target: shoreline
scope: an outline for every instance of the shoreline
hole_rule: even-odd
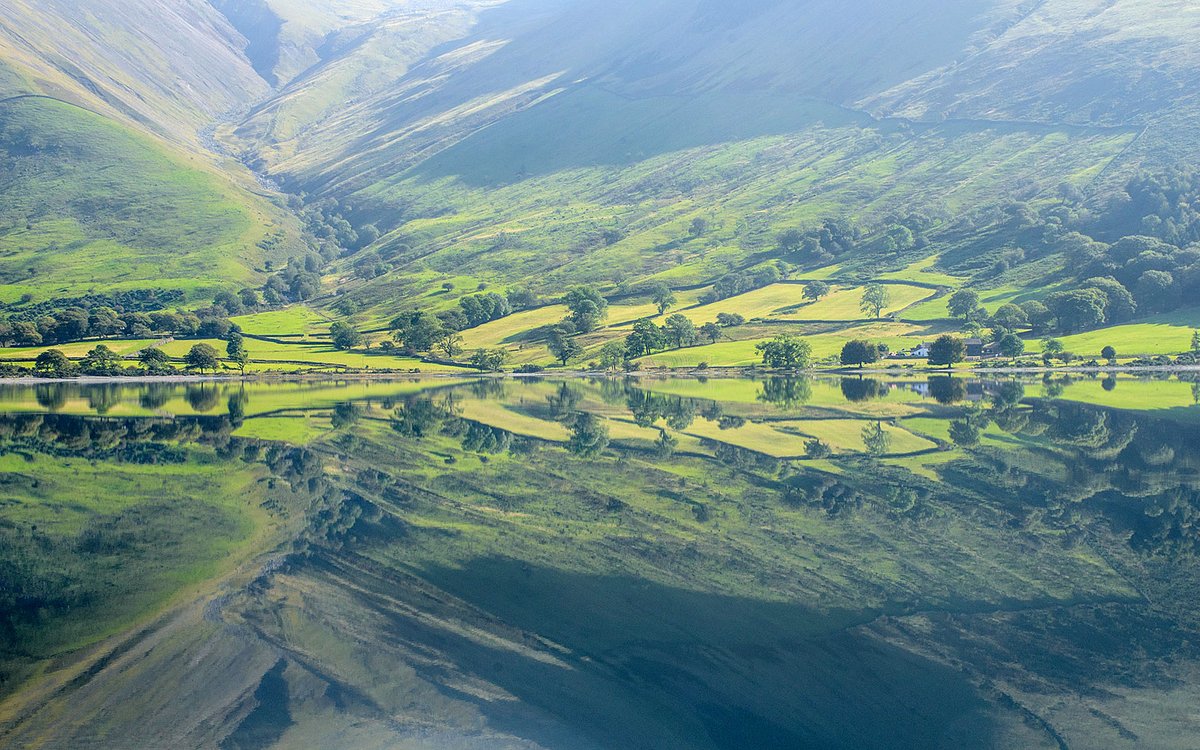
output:
[[[72,378],[40,378],[36,377],[0,378],[0,385],[78,384],[83,385],[129,384],[240,383],[363,381],[428,380],[474,378],[507,379],[606,377],[661,378],[737,378],[832,375],[837,376],[956,376],[983,378],[989,374],[1008,375],[1081,374],[1111,374],[1200,373],[1200,365],[1162,365],[1156,366],[1029,367],[1008,367],[957,369],[855,368],[776,370],[753,367],[716,367],[704,369],[688,368],[642,370],[631,372],[613,372],[582,370],[547,370],[539,373],[487,372],[465,372],[461,374],[440,372],[351,372],[339,374],[316,373],[237,375],[88,376]]]

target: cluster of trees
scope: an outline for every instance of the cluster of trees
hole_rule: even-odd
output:
[[[171,358],[158,348],[150,347],[139,352],[137,356],[138,367],[129,367],[126,359],[102,343],[90,350],[79,362],[71,360],[59,349],[49,349],[41,353],[34,362],[33,371],[35,376],[47,378],[71,378],[81,376],[100,376],[105,377],[170,374],[175,371]],[[222,359],[215,347],[205,343],[199,343],[192,347],[184,358],[184,364],[188,370],[215,373],[222,365]],[[249,360],[241,334],[233,331],[227,342],[226,360],[244,373]]]
[[[713,284],[713,288],[700,297],[700,301],[705,304],[709,304],[735,296],[776,283],[784,277],[777,265],[767,265],[758,269],[728,274],[720,278]]]
[[[33,346],[68,343],[93,338],[133,337],[138,338],[157,335],[194,336],[209,338],[225,338],[233,328],[224,307],[215,306],[194,311],[120,312],[108,307],[98,307],[87,310],[76,306],[58,310],[53,315],[43,314],[31,320],[11,320],[0,322],[0,344],[7,346]]]
[[[435,353],[452,359],[464,352],[460,332],[512,314],[515,310],[524,309],[537,304],[536,297],[524,291],[512,291],[505,295],[491,293],[468,296],[461,299],[458,308],[441,312],[435,315],[419,310],[408,311],[396,316],[388,325],[393,342],[385,342],[384,349],[396,345],[409,354]],[[593,327],[598,323],[607,307],[602,296],[587,287],[567,293],[567,302],[572,314],[567,318],[571,326],[580,325]],[[356,338],[347,349],[361,342]],[[350,336],[346,336],[342,341],[351,342]]]
[[[787,256],[798,256],[804,263],[825,263],[854,250],[862,239],[863,234],[860,228],[852,222],[844,220],[825,219],[818,228],[807,231],[795,229],[784,230],[777,238],[780,251]]]

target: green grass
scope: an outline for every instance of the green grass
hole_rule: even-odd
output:
[[[186,464],[142,465],[34,453],[0,458],[0,471],[7,472],[4,505],[6,556],[18,553],[26,584],[40,577],[61,581],[63,595],[80,590],[94,593],[71,611],[46,610],[37,625],[15,619],[22,657],[7,654],[3,665],[9,676],[24,674],[33,663],[98,641],[161,609],[182,591],[222,575],[255,551],[274,523],[262,507],[261,473],[251,465],[221,465],[200,451]]]
[[[876,278],[883,280],[904,281],[912,281],[950,287],[960,286],[968,279],[938,271],[933,268],[941,258],[935,255],[920,261],[914,262],[902,270],[877,274]]]
[[[1152,318],[1144,322],[1125,324],[1072,335],[1059,337],[1068,351],[1085,358],[1099,358],[1101,350],[1106,346],[1113,346],[1121,358],[1148,355],[1176,355],[1190,350],[1193,331],[1200,329],[1200,310],[1192,309]],[[1027,350],[1031,353],[1039,353],[1042,349],[1041,339],[1027,341]]]
[[[0,157],[6,158],[8,178],[0,188],[0,281],[12,286],[40,299],[137,288],[179,289],[194,297],[257,282],[262,276],[255,271],[267,254],[256,245],[278,231],[281,214],[266,201],[253,197],[206,167],[122,126],[77,107],[39,97],[0,102]],[[276,251],[281,257],[288,249],[282,246]]]
[[[757,318],[774,318],[837,322],[862,320],[871,317],[860,308],[863,291],[862,287],[835,287],[830,295],[816,302],[809,302],[803,299],[804,286],[797,284],[776,284],[737,296],[681,312],[698,325],[715,321],[719,313],[737,313],[749,320]],[[882,311],[884,316],[902,309],[931,295],[928,289],[892,284],[888,289],[891,303]]]
[[[1035,175],[1073,175],[1107,161],[1128,143],[1128,134],[1059,133],[1010,127],[930,126],[905,134],[887,124],[873,125],[806,101],[790,104],[766,103],[767,110],[793,109],[777,121],[787,128],[692,146],[663,144],[642,148],[625,140],[606,153],[603,140],[584,143],[529,139],[536,114],[487,131],[487,150],[480,149],[481,136],[444,152],[431,163],[408,173],[388,169],[367,177],[353,199],[367,210],[387,211],[401,203],[411,218],[379,243],[379,249],[395,253],[392,272],[372,281],[346,284],[346,293],[367,306],[375,320],[418,301],[431,302],[441,279],[464,277],[489,283],[493,288],[526,285],[550,295],[578,282],[609,287],[659,278],[675,286],[704,285],[774,248],[774,235],[786,227],[809,227],[829,217],[846,217],[870,227],[896,212],[929,208],[951,212],[1006,200],[1012,187]],[[585,90],[548,107],[574,122],[603,100],[611,106],[590,116],[602,130],[614,125],[636,139],[688,138],[662,126],[680,102],[651,98],[630,103]],[[799,277],[873,275],[881,261],[865,248],[834,266],[801,270]],[[930,257],[891,274],[895,279],[940,283],[956,280],[945,274],[929,272]],[[650,117],[654,126],[640,129],[616,114],[632,106],[635,119]],[[708,230],[692,238],[687,229],[694,218],[706,219]],[[579,163],[564,156],[578,146],[593,154]],[[578,99],[581,109],[558,110],[568,98]],[[526,166],[499,180],[515,159]],[[545,149],[557,156],[535,169]],[[597,239],[605,230],[619,230],[610,242]],[[353,159],[369,164],[374,155],[356,153]],[[752,315],[781,307],[765,302]],[[686,192],[671,188],[686,183]]]
[[[326,316],[305,305],[294,305],[283,309],[235,317],[230,320],[239,326],[244,333],[269,337],[290,336],[310,336],[327,335],[330,322]]]

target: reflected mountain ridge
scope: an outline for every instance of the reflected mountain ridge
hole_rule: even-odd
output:
[[[1184,746],[1197,675],[1200,436],[1189,383],[1178,379],[1042,381],[846,377],[743,380],[538,379],[329,384],[7,388],[0,396],[0,579],[4,584],[0,697],[0,745],[101,746],[119,735],[132,746],[310,747],[314,746],[547,747],[937,747]],[[1144,408],[1117,409],[1105,401],[1118,393]]]

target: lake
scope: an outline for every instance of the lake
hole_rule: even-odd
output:
[[[85,748],[1044,748],[1200,748],[1200,386],[1185,377],[1102,376],[1037,379],[887,378],[413,380],[285,383],[57,384],[0,387],[0,747]]]

